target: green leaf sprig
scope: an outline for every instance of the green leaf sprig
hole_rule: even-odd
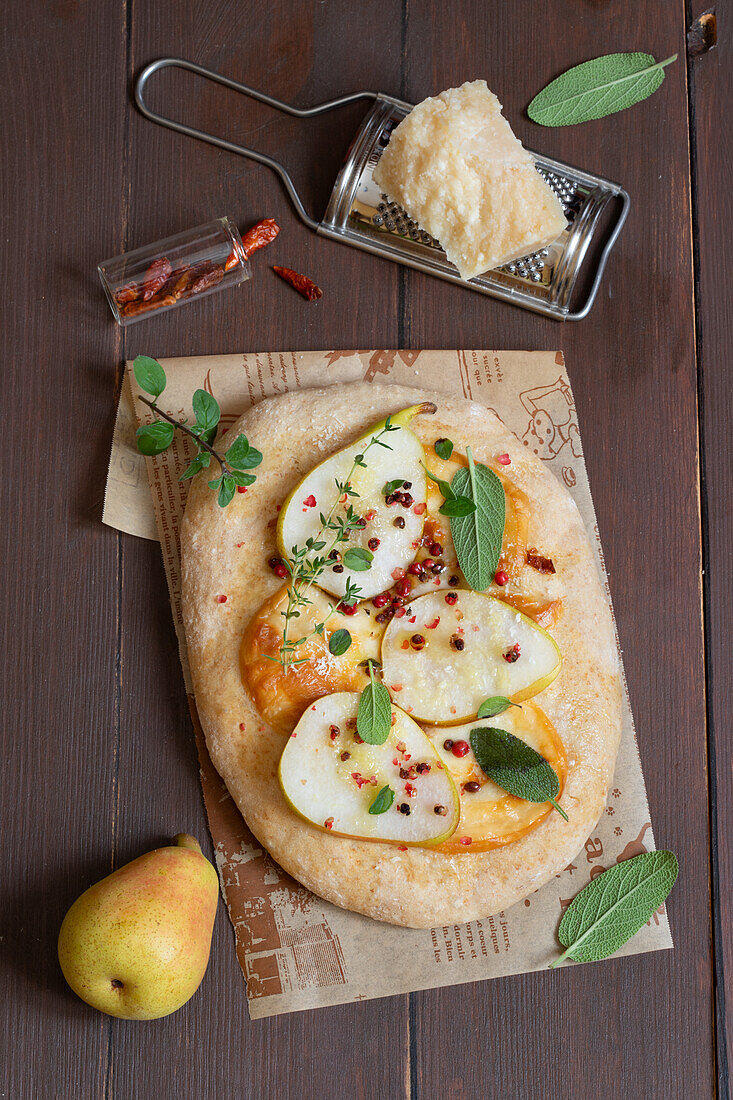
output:
[[[499,696],[490,697],[483,701],[479,707],[477,714],[479,720],[489,717],[497,716],[503,713],[510,707],[516,707],[521,710],[521,705],[512,702],[509,698]]]
[[[255,482],[257,476],[249,472],[262,462],[262,454],[248,442],[246,436],[240,434],[222,455],[213,445],[221,415],[218,401],[204,389],[195,390],[192,401],[195,423],[189,425],[172,417],[158,406],[157,400],[166,388],[167,380],[164,370],[158,361],[148,356],[137,356],[133,363],[133,371],[139,387],[153,398],[140,397],[141,401],[151,409],[155,417],[153,424],[141,426],[137,432],[137,443],[140,453],[149,456],[160,454],[171,445],[176,429],[193,439],[197,448],[197,453],[179,479],[189,479],[210,466],[212,457],[219,463],[220,476],[209,481],[209,487],[218,492],[218,504],[223,508],[231,502],[238,487],[247,487]]]
[[[471,731],[469,741],[478,764],[491,780],[508,793],[533,803],[550,802],[567,822],[569,817],[556,800],[559,793],[559,779],[556,772],[545,758],[528,744],[507,731],[496,727],[480,727]]]
[[[598,57],[573,67],[556,78],[534,97],[527,109],[528,116],[540,125],[551,127],[568,126],[603,117],[626,109],[654,93],[664,80],[664,68],[676,60],[677,54],[657,63],[652,55],[637,52],[610,54]]]
[[[388,811],[394,802],[395,794],[390,785],[385,785],[379,791],[369,807],[368,812],[371,815],[380,815]]]
[[[357,468],[367,468],[365,457],[373,445],[392,450],[382,437],[387,433],[399,430],[388,416],[383,426],[371,437],[361,453],[356,455],[344,481],[335,478],[336,497],[328,514],[320,513],[320,527],[316,534],[308,538],[302,546],[292,546],[290,558],[283,562],[290,575],[286,609],[280,613],[284,618],[283,633],[277,657],[267,657],[278,662],[285,669],[304,662],[308,658],[295,658],[297,650],[315,636],[323,635],[326,623],[339,606],[331,603],[327,614],[309,633],[296,638],[289,637],[292,621],[300,617],[302,608],[312,603],[307,594],[310,588],[325,570],[331,553],[340,545],[349,540],[351,531],[361,528],[362,522],[351,501],[360,496],[352,487],[351,480]],[[366,549],[355,547],[345,551],[343,559],[345,565],[355,571],[365,571],[371,568],[373,554]],[[358,599],[362,589],[349,578],[340,604],[352,606]]]
[[[357,732],[363,741],[372,745],[381,745],[387,740],[391,727],[391,700],[389,692],[385,686],[375,679],[372,664],[369,668],[370,683],[365,686],[360,696],[357,713]]]
[[[352,643],[352,636],[348,630],[343,628],[337,630],[330,635],[328,642],[329,651],[333,655],[340,656],[347,652]]]
[[[468,468],[461,468],[454,476],[450,487],[455,498],[466,498],[475,506],[469,514],[450,514],[450,529],[459,565],[469,586],[475,591],[483,591],[489,587],[497,568],[504,532],[506,503],[503,485],[497,475],[486,466],[474,462],[471,448],[467,447]]]
[[[592,879],[574,899],[565,912],[559,926],[558,937],[565,950],[550,966],[554,968],[567,958],[582,962],[601,960],[613,954],[647,923],[671,891],[678,874],[678,860],[671,851],[659,850],[642,854],[619,863]]]
[[[435,483],[444,498],[444,503],[439,509],[440,513],[449,517],[454,516],[467,516],[476,511],[476,504],[466,496],[457,495],[449,483],[435,475],[426,468],[426,473],[429,479]]]

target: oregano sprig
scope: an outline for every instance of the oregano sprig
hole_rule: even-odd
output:
[[[192,401],[195,422],[189,426],[185,420],[177,420],[159,407],[156,401],[166,388],[167,380],[161,364],[151,357],[137,356],[133,363],[133,371],[139,387],[152,398],[140,397],[141,401],[151,409],[155,417],[153,424],[141,426],[137,431],[137,444],[140,452],[148,456],[159,455],[171,445],[175,431],[179,430],[194,440],[198,451],[179,479],[186,481],[210,466],[212,457],[219,463],[220,475],[208,482],[210,488],[217,491],[219,505],[224,508],[231,502],[238,487],[245,488],[255,482],[257,476],[249,472],[262,463],[262,454],[248,442],[247,437],[240,433],[223,454],[213,446],[221,416],[219,404],[213,396],[203,389],[195,390]]]

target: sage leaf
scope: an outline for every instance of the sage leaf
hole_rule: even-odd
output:
[[[192,399],[192,407],[196,419],[196,423],[202,434],[207,435],[217,428],[220,418],[220,409],[218,403],[214,397],[203,389],[196,389]]]
[[[343,654],[348,650],[352,643],[352,638],[350,632],[346,629],[341,629],[337,630],[330,635],[328,642],[329,651],[335,656],[339,656]]]
[[[488,698],[481,703],[477,713],[477,719],[482,719],[499,715],[505,712],[508,708],[513,706],[521,709],[520,705],[513,702],[505,697],[497,696]]]
[[[476,506],[475,511],[467,516],[450,516],[451,533],[459,565],[469,586],[476,591],[484,591],[490,585],[498,564],[504,531],[506,502],[502,483],[495,473],[485,466],[474,462],[471,449],[467,446],[468,469],[462,468],[455,475],[451,483],[453,497],[468,497]]]
[[[449,460],[453,452],[454,446],[451,440],[447,438],[437,439],[434,445],[434,449],[439,458],[445,461]]]
[[[568,816],[556,800],[559,790],[559,778],[549,762],[532,747],[506,730],[495,727],[481,727],[471,731],[469,741],[478,764],[491,780],[508,793],[533,803],[550,802],[567,822]]]
[[[152,456],[162,453],[172,443],[174,432],[174,426],[163,421],[157,421],[152,424],[143,426],[138,429],[136,434],[138,450],[144,455]]]
[[[601,56],[573,67],[556,78],[534,97],[527,109],[528,116],[540,125],[552,127],[572,125],[599,118],[627,109],[655,92],[664,80],[664,67],[677,60],[676,54],[661,62],[655,62],[653,55],[642,53],[615,53]]]
[[[354,571],[366,571],[370,569],[373,558],[372,552],[363,548],[358,547],[348,549],[343,556],[343,564],[348,568]]]
[[[372,665],[369,669],[370,681],[363,690],[360,696],[357,713],[357,732],[364,742],[374,745],[382,745],[387,739],[391,726],[391,700],[389,692],[385,686],[375,680]]]
[[[560,923],[558,934],[561,944],[567,949],[550,966],[555,967],[567,957],[582,962],[601,960],[613,954],[642,928],[668,896],[678,876],[678,860],[671,851],[660,850],[642,854],[617,864],[591,880],[570,904]]]
[[[377,815],[384,813],[392,806],[395,795],[390,785],[386,785],[378,792],[368,810],[368,814]]]
[[[156,398],[164,391],[167,382],[165,373],[159,362],[151,357],[138,355],[133,362],[133,373],[138,384],[143,391]]]
[[[466,497],[455,497],[445,501],[443,505],[438,509],[440,513],[449,517],[461,517],[470,515],[476,511],[476,504],[470,499]]]

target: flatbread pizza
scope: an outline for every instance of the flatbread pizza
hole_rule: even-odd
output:
[[[489,410],[467,400],[405,387],[359,383],[283,394],[251,407],[229,431],[244,434],[264,455],[255,483],[223,509],[202,475],[193,481],[181,532],[183,617],[198,712],[211,758],[253,834],[281,866],[306,887],[334,904],[401,926],[432,927],[489,916],[532,894],[573,860],[601,815],[611,781],[621,733],[621,682],[613,625],[587,534],[571,495]]]

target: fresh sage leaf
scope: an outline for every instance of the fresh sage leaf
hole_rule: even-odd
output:
[[[495,473],[485,466],[474,462],[470,446],[467,450],[468,469],[462,468],[455,475],[451,483],[453,497],[466,497],[476,505],[475,511],[468,515],[450,516],[450,528],[459,565],[469,586],[476,591],[483,591],[490,585],[498,564],[504,531],[506,502],[502,483]]]
[[[370,664],[369,671],[370,681],[361,692],[357,714],[357,732],[364,742],[374,745],[382,745],[387,739],[391,726],[391,701],[389,692],[385,686],[374,679],[374,671]]]
[[[368,810],[368,813],[372,815],[379,815],[389,810],[393,803],[395,795],[393,790],[389,785],[385,785],[378,792]]]
[[[573,67],[556,78],[534,97],[527,109],[528,116],[540,125],[553,127],[572,125],[603,117],[628,108],[654,93],[664,80],[664,68],[676,60],[677,54],[657,63],[652,55],[643,53],[615,53],[598,57]]]
[[[454,446],[451,440],[447,438],[437,439],[434,445],[434,449],[439,458],[445,461],[449,460],[453,452]]]
[[[165,373],[159,362],[153,358],[146,356],[138,355],[133,362],[133,372],[136,380],[141,389],[155,398],[161,395],[165,388],[167,382]]]
[[[363,548],[357,547],[346,550],[343,556],[343,564],[348,568],[354,571],[366,571],[370,569],[372,564],[373,556],[372,552]]]
[[[331,634],[328,641],[329,652],[337,657],[343,654],[351,647],[352,639],[350,632],[346,629],[341,628]]]
[[[174,426],[163,421],[157,421],[152,424],[141,426],[136,432],[138,450],[144,455],[152,456],[162,453],[172,443],[174,432]]]
[[[491,780],[508,793],[533,803],[550,802],[567,822],[568,816],[556,800],[559,790],[559,778],[549,762],[531,746],[507,731],[496,727],[481,727],[471,731],[469,741],[478,764]]]
[[[516,707],[521,708],[518,704],[514,703],[506,697],[498,696],[485,699],[480,706],[477,713],[477,719],[482,719],[499,715],[503,713],[510,707]]]
[[[461,517],[470,515],[476,511],[476,505],[473,500],[466,497],[455,497],[445,501],[443,505],[438,509],[440,513],[449,517]]]
[[[592,879],[573,900],[563,916],[558,931],[560,942],[567,949],[550,966],[555,967],[567,957],[582,962],[601,960],[613,954],[642,928],[668,896],[678,876],[678,860],[671,851],[660,850],[644,853],[619,863]]]
[[[203,389],[196,389],[192,399],[192,406],[198,428],[207,435],[218,426],[220,418],[220,406],[214,397]]]

